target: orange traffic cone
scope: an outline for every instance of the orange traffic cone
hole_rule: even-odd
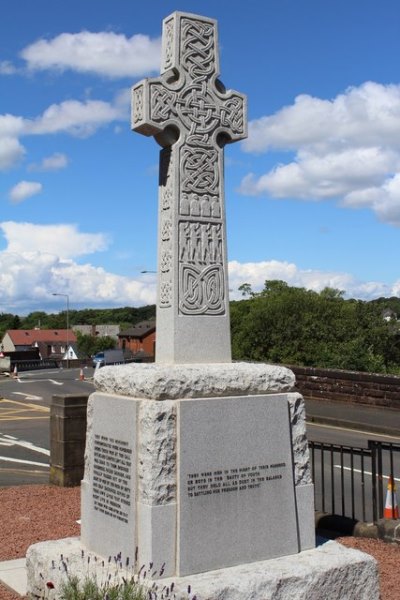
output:
[[[398,507],[396,490],[396,486],[392,477],[389,477],[387,489],[386,500],[384,511],[384,518],[391,519],[399,519],[399,511]]]
[[[82,382],[84,379],[84,375],[83,368],[81,368],[80,371],[80,376],[79,378]]]
[[[18,373],[17,366],[16,364],[14,367],[13,373],[13,377],[16,378],[18,377]]]

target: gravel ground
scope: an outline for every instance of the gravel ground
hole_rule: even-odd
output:
[[[31,544],[41,541],[79,535],[80,528],[76,521],[80,516],[80,488],[61,488],[45,485],[29,485],[16,487],[0,488],[0,560],[7,560],[24,557],[27,549]],[[358,549],[374,556],[378,562],[379,566],[382,600],[400,600],[400,547],[387,544],[379,540],[347,537],[336,540],[346,546]],[[21,600],[20,596],[12,593],[0,584],[0,600]]]

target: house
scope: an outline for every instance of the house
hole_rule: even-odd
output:
[[[47,330],[38,328],[31,330],[18,329],[16,330],[7,330],[2,339],[1,346],[4,352],[28,351],[34,348],[38,348],[41,359],[60,359],[66,351],[68,345],[76,343],[77,339],[75,333],[70,329],[51,329]]]
[[[150,357],[154,358],[155,354],[156,325],[154,320],[150,320],[148,321],[143,321],[119,333],[118,338],[118,347],[125,351],[130,351],[134,356],[138,354],[142,356]]]
[[[68,361],[84,360],[86,357],[79,352],[78,348],[76,343],[73,343],[69,344],[61,358],[62,361]]]

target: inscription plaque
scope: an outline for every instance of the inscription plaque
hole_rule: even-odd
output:
[[[231,566],[238,564],[297,553],[299,548],[293,474],[293,464],[288,404],[285,395],[273,395],[181,400],[179,407],[179,420],[180,454],[179,458],[178,549],[178,575],[183,575]]]
[[[104,557],[115,556],[120,552],[126,557],[133,557],[137,546],[135,510],[136,496],[136,427],[138,402],[118,395],[109,395],[96,392],[90,396],[88,412],[94,426],[88,431],[87,438],[85,477],[81,485],[82,508],[82,518],[81,535],[82,543],[90,550]]]
[[[128,522],[128,513],[127,511],[131,504],[131,460],[132,450],[129,446],[128,442],[114,439],[104,435],[95,434],[94,445],[93,474],[93,503],[94,509],[126,523]]]

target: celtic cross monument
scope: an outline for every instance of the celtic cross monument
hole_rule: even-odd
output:
[[[231,362],[229,325],[223,166],[223,145],[246,137],[246,100],[242,94],[225,90],[219,79],[216,21],[178,11],[164,20],[161,77],[142,81],[133,88],[133,130],[155,137],[160,146],[158,295],[157,306],[157,363],[127,364],[103,367],[93,376],[96,390],[88,400],[84,478],[81,485],[81,537],[35,544],[27,551],[28,591],[32,597],[45,580],[54,582],[56,598],[65,569],[54,569],[55,556],[68,557],[68,576],[88,577],[89,554],[96,555],[89,568],[102,582],[103,566],[112,560],[117,577],[126,578],[128,563],[138,576],[145,569],[152,593],[158,585],[158,597],[196,597],[200,600],[279,598],[283,600],[325,598],[329,581],[329,599],[378,600],[379,594],[375,560],[333,543],[315,550],[314,491],[307,440],[303,398],[294,390],[295,376],[288,368],[260,363]]]
[[[227,362],[231,360],[223,166],[223,148],[225,144],[237,141],[246,137],[246,97],[240,93],[226,90],[219,79],[219,64],[216,22],[212,19],[184,13],[176,12],[163,21],[163,43],[161,77],[143,80],[133,88],[132,128],[139,133],[154,137],[163,148],[160,153],[159,198],[159,236],[156,361],[163,363],[200,363]]]

